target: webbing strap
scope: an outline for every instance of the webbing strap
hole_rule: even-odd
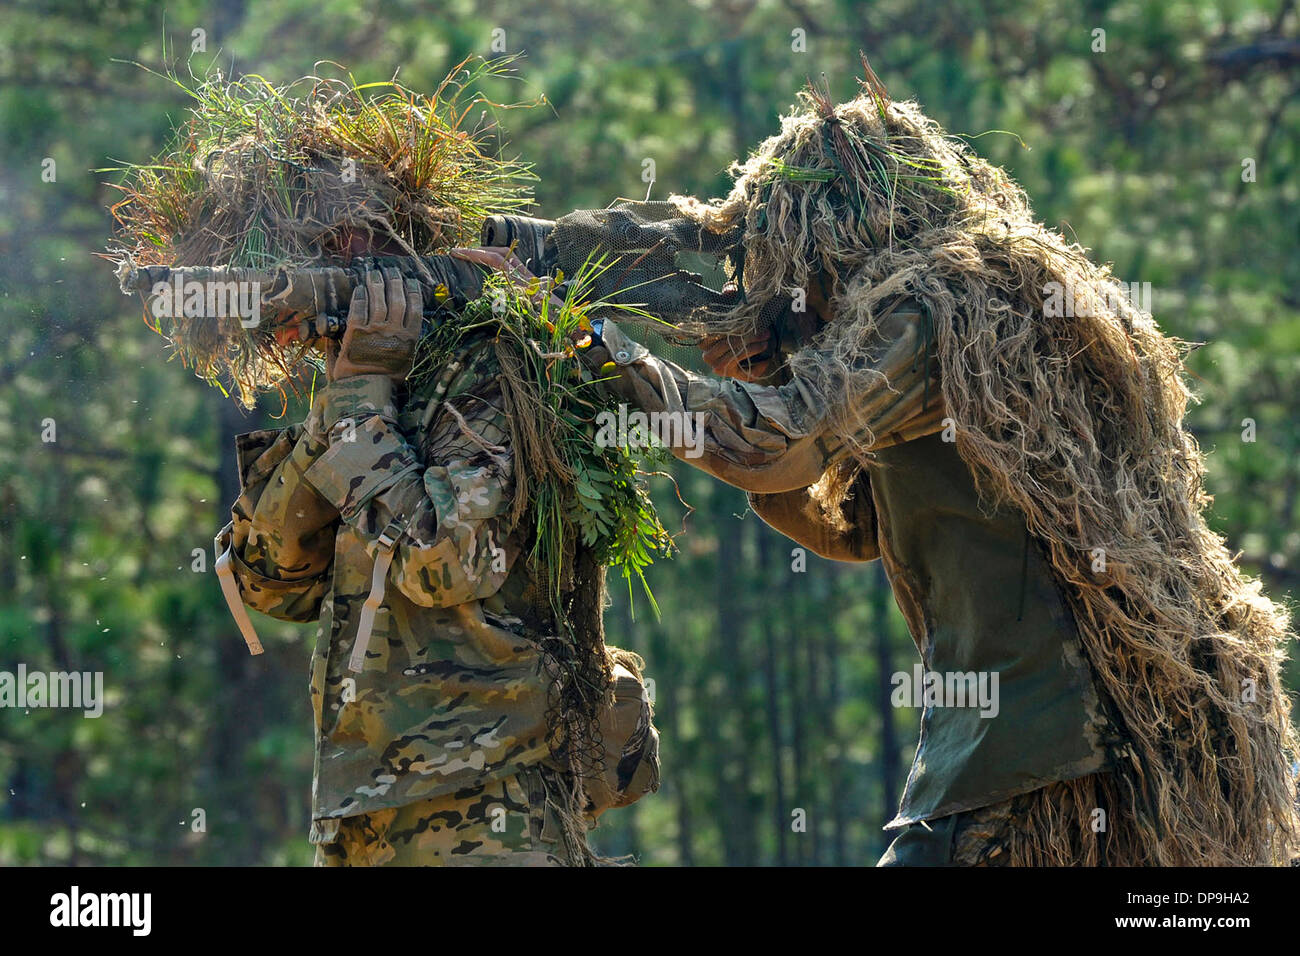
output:
[[[243,603],[237,583],[230,567],[232,543],[227,543],[226,549],[216,558],[215,569],[224,596],[230,610],[252,655],[262,654],[264,650],[257,635],[253,624]],[[216,540],[216,546],[220,547],[220,535]]]
[[[365,657],[378,610],[382,603],[385,591],[387,575],[392,562],[395,544],[403,529],[399,519],[394,519],[379,536],[377,553],[372,578],[371,590],[362,608],[353,650],[349,660],[349,670],[357,674],[363,670]]]

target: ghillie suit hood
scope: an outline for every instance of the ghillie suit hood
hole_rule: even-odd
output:
[[[1182,423],[1190,395],[1182,376],[1183,346],[1132,305],[1110,272],[1033,217],[1025,194],[1007,175],[946,134],[912,102],[892,102],[870,70],[859,97],[840,105],[809,89],[774,136],[732,172],[738,177],[728,198],[710,203],[674,196],[681,212],[713,233],[743,231],[743,303],[723,318],[733,331],[751,329],[768,301],[819,281],[827,287],[833,316],[810,349],[793,357],[790,368],[823,394],[847,436],[858,430],[846,398],[866,383],[859,359],[873,344],[877,315],[902,296],[914,299],[928,314],[947,414],[956,424],[956,447],[989,504],[1014,504],[1048,554],[1054,575],[1070,601],[1106,714],[1124,744],[1112,749],[1110,771],[1039,790],[1009,848],[1019,864],[1200,865],[1278,864],[1295,854],[1300,831],[1291,765],[1298,744],[1278,670],[1290,637],[1288,615],[1239,570],[1220,536],[1206,526],[1203,455]],[[869,452],[828,473],[813,493],[835,514]],[[1061,289],[1073,292],[1073,316],[1054,306]],[[1106,809],[1106,833],[1092,832],[1092,809]],[[1098,548],[1104,549],[1105,573],[1092,570]]]
[[[491,62],[468,59],[457,65],[430,95],[393,82],[359,84],[349,76],[307,76],[281,86],[253,74],[229,80],[216,72],[188,81],[167,77],[193,100],[171,143],[148,164],[123,167],[122,200],[112,207],[117,233],[107,255],[122,268],[150,266],[232,266],[258,269],[339,264],[354,237],[405,256],[426,256],[477,243],[483,218],[530,204],[531,169],[492,151],[494,126],[480,119],[491,108],[528,104],[497,104],[475,90],[481,79],[508,72],[509,58]],[[316,370],[302,344],[278,345],[272,322],[244,329],[238,317],[147,317],[146,321],[171,344],[185,365],[211,384],[230,390],[245,408],[253,408],[259,390],[295,388],[300,372]]]

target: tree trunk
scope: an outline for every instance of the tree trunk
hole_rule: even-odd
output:
[[[785,777],[784,773],[785,753],[781,721],[780,688],[777,670],[777,643],[774,619],[782,605],[768,606],[765,613],[760,614],[761,626],[764,642],[764,657],[763,664],[768,732],[771,743],[771,765],[773,801],[773,819],[777,840],[777,864],[785,867],[790,863],[788,850],[789,824]],[[756,516],[752,519],[756,528],[759,559],[759,595],[765,596],[771,593],[770,589],[776,580],[774,556],[778,552],[774,546],[774,534]]]
[[[753,865],[754,845],[750,803],[752,769],[746,730],[746,693],[749,671],[741,646],[745,608],[738,599],[740,587],[741,537],[735,533],[733,514],[738,510],[731,489],[717,488],[714,497],[714,514],[719,530],[718,541],[715,600],[719,672],[727,676],[721,684],[721,699],[715,700],[715,713],[731,715],[724,725],[731,725],[733,732],[716,736],[719,791],[717,795],[720,807],[726,809],[720,814],[727,865]]]
[[[210,786],[204,789],[215,797],[218,805],[206,807],[209,826],[245,827],[244,838],[228,841],[237,859],[230,861],[233,865],[250,865],[258,862],[256,847],[263,846],[263,826],[257,815],[253,791],[242,783],[247,775],[242,766],[247,743],[256,739],[263,725],[260,695],[250,678],[249,655],[228,612],[213,575],[204,582],[217,606],[216,691],[211,727]],[[252,428],[233,402],[215,394],[219,475],[215,513],[216,529],[230,520],[230,508],[240,491],[234,451],[235,435]]]

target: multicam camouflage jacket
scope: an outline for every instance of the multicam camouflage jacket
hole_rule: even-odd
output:
[[[481,349],[466,357],[439,397],[412,395],[398,411],[392,382],[382,375],[362,375],[333,382],[319,392],[303,424],[238,436],[237,449],[242,491],[216,543],[228,598],[233,587],[243,603],[278,619],[303,622],[319,617],[310,672],[316,735],[311,841],[332,842],[342,817],[405,805],[493,781],[549,759],[545,692],[538,647],[529,634],[552,633],[524,560],[519,535],[506,523],[513,492],[513,462],[493,351]],[[256,644],[250,623],[242,620],[246,638]]]

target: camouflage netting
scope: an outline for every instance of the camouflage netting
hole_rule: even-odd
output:
[[[393,255],[431,255],[455,246],[476,245],[483,217],[529,203],[528,168],[486,152],[491,127],[464,128],[465,120],[492,103],[468,88],[483,77],[504,71],[504,65],[464,61],[428,96],[394,82],[358,85],[354,80],[310,76],[280,87],[254,75],[230,81],[213,74],[185,89],[194,102],[172,145],[150,164],[127,168],[123,199],[113,207],[118,236],[108,255],[122,266],[231,266],[261,268],[328,264],[338,261],[354,243],[389,249]],[[305,353],[302,345],[278,345],[272,321],[246,330],[237,318],[145,317],[172,345],[184,363],[212,385],[227,381],[240,401],[251,408],[259,390],[291,384]]]
[[[1108,270],[1034,219],[1024,193],[1007,175],[946,134],[912,102],[893,102],[872,75],[857,98],[838,106],[810,89],[776,134],[734,171],[738,178],[728,198],[709,204],[674,196],[681,213],[718,234],[744,228],[744,301],[725,318],[739,332],[760,324],[765,303],[821,281],[832,295],[833,317],[816,342],[836,360],[795,355],[793,369],[829,397],[848,435],[857,430],[846,397],[861,386],[858,357],[871,345],[878,313],[900,297],[912,297],[928,310],[940,363],[946,412],[957,424],[957,448],[990,502],[1014,504],[1048,551],[1057,580],[1068,595],[1108,717],[1126,743],[1113,753],[1113,770],[1037,791],[1009,849],[1020,864],[1199,865],[1279,864],[1296,853],[1300,830],[1292,770],[1297,741],[1278,670],[1291,636],[1287,614],[1238,569],[1222,538],[1206,526],[1202,455],[1183,421],[1190,395],[1182,377],[1183,346],[1131,305]],[[824,507],[837,514],[861,459],[825,477],[818,487]],[[1073,318],[1047,306],[1051,282],[1073,291]],[[1096,833],[1090,825],[1093,807],[1107,810],[1108,832]],[[1095,548],[1105,548],[1106,572],[1093,573]]]

